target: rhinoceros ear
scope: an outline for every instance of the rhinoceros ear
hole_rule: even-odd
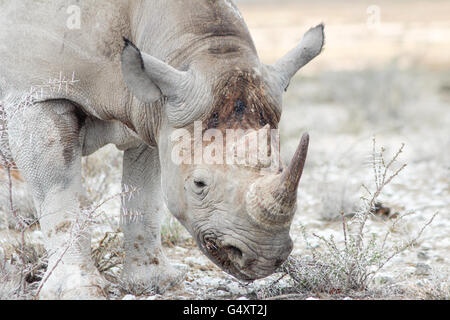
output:
[[[163,96],[169,96],[177,94],[181,85],[188,80],[187,73],[179,71],[162,61],[140,51],[132,42],[124,37],[125,45],[121,57],[123,78],[128,87],[135,96],[140,100],[147,103],[152,103],[158,100]]]
[[[324,24],[320,24],[315,27],[308,30],[297,47],[293,49],[277,61],[272,66],[280,79],[282,88],[286,91],[291,79],[299,69],[300,69],[318,55],[319,55],[322,50],[324,43]]]

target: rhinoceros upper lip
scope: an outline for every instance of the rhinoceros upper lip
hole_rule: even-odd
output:
[[[216,236],[211,234],[207,234],[206,236],[201,236],[196,239],[202,251],[217,265],[226,272],[232,275],[241,280],[250,281],[255,279],[255,277],[243,270],[229,259],[227,251],[221,246],[220,241]]]

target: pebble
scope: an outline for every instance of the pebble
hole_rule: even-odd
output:
[[[381,285],[389,284],[393,284],[394,283],[394,279],[392,277],[388,276],[378,276],[373,279],[374,283]]]
[[[177,246],[176,245],[175,250],[184,254],[188,252],[189,250],[180,246]]]
[[[247,290],[246,290],[240,286],[237,282],[232,282],[228,284],[227,283],[227,288],[229,292],[235,295],[241,295],[241,296],[246,294],[247,292]]]
[[[427,253],[423,251],[419,251],[417,254],[417,257],[422,260],[428,260],[429,258],[428,254]]]
[[[430,266],[428,264],[422,263],[417,263],[416,266],[415,274],[418,275],[430,275],[432,270]]]
[[[129,294],[125,295],[122,299],[123,300],[136,300],[136,297],[134,295]]]
[[[206,266],[207,263],[204,259],[195,257],[186,257],[184,260],[185,263],[192,267],[196,266]]]
[[[190,267],[188,265],[180,263],[172,263],[172,266],[178,270],[182,272],[186,272],[185,273],[189,271],[190,269]]]
[[[219,286],[221,282],[221,279],[219,278],[206,276],[201,278],[200,278],[195,281],[197,286],[203,287],[203,288],[207,287],[214,288]]]
[[[306,298],[306,300],[321,300],[319,298],[313,297],[310,297]]]

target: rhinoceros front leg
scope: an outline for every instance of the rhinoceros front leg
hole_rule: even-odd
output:
[[[136,148],[129,149],[124,152],[122,189],[137,189],[130,197],[126,196],[122,198],[121,224],[124,235],[125,258],[122,277],[124,282],[132,289],[154,291],[162,294],[166,289],[179,283],[184,279],[185,272],[172,267],[163,252],[161,245],[161,236],[160,231],[161,221],[164,215],[161,188],[160,166],[157,148],[152,149],[144,144]]]
[[[44,299],[96,299],[105,297],[103,289],[106,283],[93,264],[90,254],[90,240],[89,223],[85,220],[88,209],[81,180],[81,156],[80,129],[82,120],[77,116],[73,105],[64,101],[54,101],[34,104],[25,108],[10,106],[8,123],[11,151],[17,165],[29,187],[34,199],[45,244],[49,257],[48,266],[41,288],[39,298]]]

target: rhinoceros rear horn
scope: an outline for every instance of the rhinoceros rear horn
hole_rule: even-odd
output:
[[[143,53],[128,39],[124,38],[125,44],[121,58],[123,78],[128,87],[135,96],[140,100],[147,103],[152,103],[160,99],[162,95],[167,96],[175,95],[179,92],[181,87],[189,80],[187,73],[177,70],[166,63],[150,55]]]
[[[324,24],[320,24],[315,27],[308,30],[303,37],[298,46],[293,49],[277,61],[272,66],[280,80],[279,86],[286,90],[292,77],[294,76],[296,72],[321,53],[324,43]]]

